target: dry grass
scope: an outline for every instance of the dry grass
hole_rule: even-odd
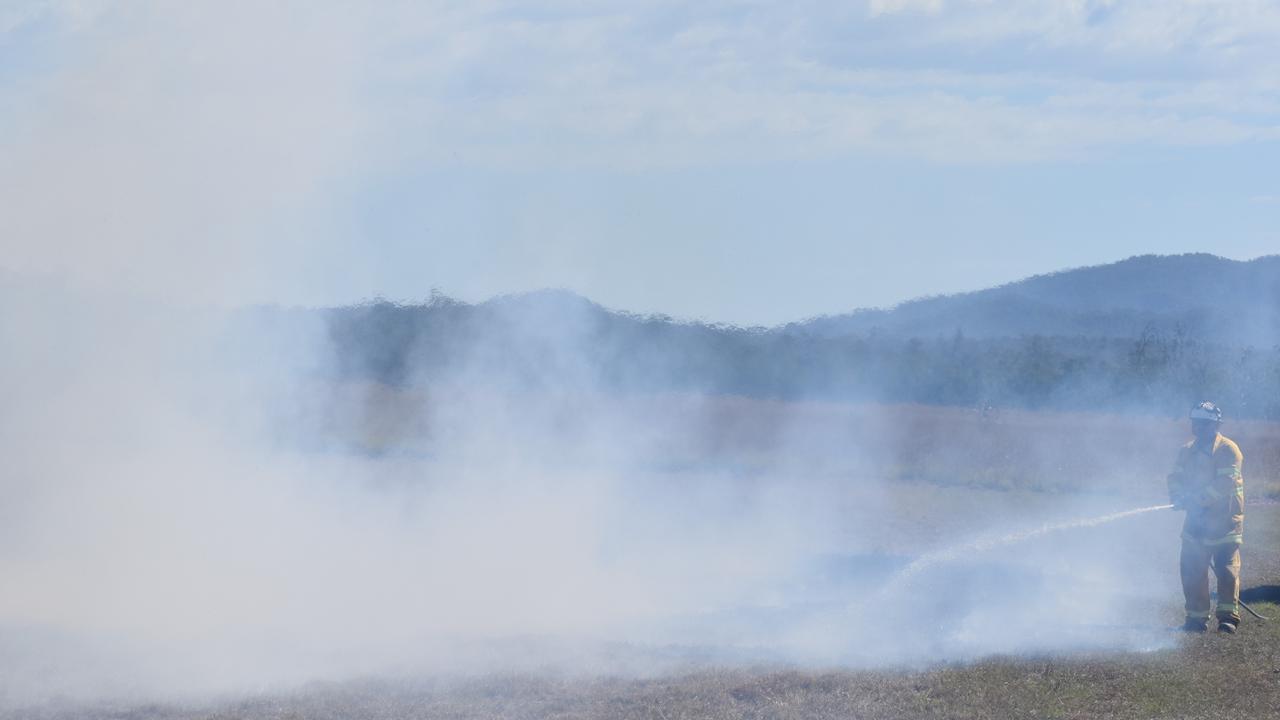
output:
[[[608,400],[591,408],[608,407],[623,429],[642,428],[650,436],[635,452],[675,466],[728,467],[746,471],[773,472],[782,463],[810,474],[930,483],[934,485],[1060,493],[1106,493],[1149,498],[1161,497],[1179,445],[1190,439],[1187,419],[1134,415],[1040,412],[915,405],[856,405],[820,402],[785,402],[736,397],[699,398],[662,396]],[[355,422],[327,429],[333,438],[373,453],[430,449],[434,440],[421,412],[434,401],[429,392],[394,389],[379,385],[344,384],[333,393],[336,405],[359,410],[337,414]],[[1238,442],[1245,455],[1246,490],[1251,497],[1280,499],[1280,423],[1243,421],[1226,423],[1223,432]],[[564,400],[528,398],[529,405],[553,405]]]
[[[1280,702],[1280,664],[1275,651],[1280,635],[1273,626],[1253,626],[1230,638],[1215,635],[1187,638],[1180,649],[1147,656],[998,658],[973,664],[913,672],[872,672],[772,670],[711,670],[673,677],[639,680],[608,678],[574,681],[522,676],[487,679],[449,686],[415,683],[362,682],[306,688],[298,692],[203,708],[153,706],[91,710],[68,708],[24,716],[49,720],[92,716],[139,720],[283,720],[288,718],[322,720],[378,720],[396,718],[624,718],[673,720],[684,718],[1200,718],[1274,717]]]
[[[312,685],[292,692],[187,707],[172,705],[48,706],[3,716],[7,719],[62,720],[91,717],[127,720],[389,720],[393,718],[600,718],[674,720],[681,718],[1145,718],[1272,718],[1280,711],[1280,606],[1260,602],[1255,608],[1278,619],[1267,624],[1248,617],[1237,635],[1180,635],[1176,648],[1149,653],[1072,654],[993,658],[973,663],[955,663],[929,668],[866,671],[781,668],[725,669],[711,667],[687,673],[653,678],[518,676],[491,677],[451,683],[431,679],[371,680]],[[1245,586],[1280,584],[1280,506],[1268,505],[1251,510]],[[1180,618],[1178,598],[1170,598],[1167,606],[1149,612],[1141,607],[1118,623],[1175,625]]]
[[[831,436],[828,451],[837,452],[843,447],[861,472],[879,478],[968,487],[1055,492],[1109,492],[1127,495],[1161,495],[1178,447],[1190,438],[1186,419],[1081,413],[1048,413],[1008,410],[977,411],[965,408],[910,405],[850,406],[812,404],[784,405],[739,400],[739,426],[747,425],[754,414],[762,417],[755,421],[766,427],[784,422],[769,414],[785,415],[794,435],[796,425],[810,436]],[[1223,432],[1237,441],[1245,454],[1247,488],[1256,497],[1280,498],[1280,424],[1250,421],[1226,423]],[[815,443],[810,449],[822,451],[824,446]]]
[[[990,658],[978,662],[879,670],[705,667],[686,673],[652,678],[523,676],[486,677],[457,683],[431,679],[368,680],[312,685],[297,691],[195,705],[53,705],[3,715],[4,719],[63,720],[88,717],[128,720],[232,720],[444,718],[627,718],[669,720],[683,718],[1267,718],[1280,716],[1280,606],[1260,602],[1255,608],[1278,619],[1268,624],[1247,618],[1238,635],[1180,636],[1175,648],[1148,653],[1074,654]],[[1145,495],[1162,492],[1164,475],[1186,430],[1182,420],[1081,414],[979,413],[963,409],[910,406],[877,407],[779,403],[726,398],[700,406],[715,434],[664,450],[713,462],[760,463],[799,436],[815,465],[837,475],[872,470],[938,496],[991,495],[994,488],[1036,494],[1086,490]],[[1236,422],[1225,429],[1244,448],[1251,499],[1280,495],[1280,424]],[[1253,503],[1249,511],[1245,586],[1280,585],[1280,505]],[[1137,608],[1116,623],[1175,625],[1180,621],[1180,598],[1172,597],[1162,608]]]
[[[690,452],[709,452],[722,458],[764,465],[778,457],[803,460],[836,473],[950,486],[1045,492],[1098,492],[1147,497],[1164,494],[1165,476],[1171,470],[1178,446],[1190,439],[1188,421],[1182,418],[1084,413],[1059,413],[912,405],[845,405],[825,403],[787,403],[723,397],[705,409],[715,438]],[[1246,421],[1226,423],[1223,432],[1237,441],[1244,452],[1247,489],[1256,497],[1280,498],[1280,423]]]

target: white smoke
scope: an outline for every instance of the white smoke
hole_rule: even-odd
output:
[[[1168,596],[1173,573],[1134,574],[1134,566],[1174,543],[1170,516],[1093,535],[1076,533],[917,574],[910,588],[856,614],[847,608],[874,593],[911,558],[981,532],[1117,509],[1114,498],[1075,501],[889,482],[867,473],[865,457],[885,446],[911,448],[913,428],[883,423],[874,410],[710,397],[610,394],[598,382],[581,316],[556,312],[511,316],[504,333],[537,332],[557,340],[543,364],[514,370],[559,378],[531,389],[500,386],[466,365],[439,384],[412,374],[403,389],[333,377],[336,351],[317,312],[227,310],[270,295],[320,296],[335,274],[364,271],[320,262],[347,220],[340,209],[319,213],[377,132],[352,96],[363,61],[360,18],[344,12],[294,15],[287,6],[232,3],[212,13],[200,9],[106,8],[68,41],[86,58],[21,96],[34,110],[2,116],[13,140],[0,144],[1,263],[23,273],[0,276],[0,638],[0,707],[22,707],[55,697],[144,699],[246,691],[363,674],[562,670],[653,672],[692,662],[907,663],[1030,650],[1150,647],[1148,634],[1118,635],[1106,623],[1128,604]],[[506,363],[504,335],[476,339],[476,367]],[[678,365],[654,358],[655,373],[676,373]]]
[[[544,368],[555,368],[556,384],[522,391],[470,372],[399,389],[332,379],[333,349],[317,314],[295,313],[271,320],[120,300],[19,296],[3,313],[3,387],[8,400],[1,448],[9,466],[0,493],[7,520],[0,543],[0,629],[9,639],[4,703],[15,707],[53,697],[180,697],[385,673],[445,674],[512,671],[655,672],[699,662],[868,666],[1073,648],[1151,648],[1163,642],[1154,622],[1117,632],[1117,606],[1150,603],[1172,592],[1172,573],[1153,572],[1135,584],[1135,564],[1172,547],[1171,516],[1091,534],[1069,522],[1058,538],[1030,531],[1027,543],[978,543],[911,571],[910,558],[987,528],[998,533],[1117,504],[1124,498],[1081,499],[1066,507],[1056,497],[892,483],[859,473],[860,457],[905,431],[831,406],[710,397],[609,393],[594,381],[578,319],[540,314],[559,344]],[[396,402],[404,403],[389,426],[377,419]],[[399,431],[401,440],[378,447],[379,433]]]

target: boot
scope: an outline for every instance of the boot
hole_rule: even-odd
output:
[[[1237,631],[1237,624],[1229,619],[1222,619],[1218,625],[1218,631],[1221,633],[1235,634]]]
[[[1206,619],[1200,618],[1195,618],[1187,617],[1181,629],[1186,632],[1205,633],[1208,629],[1208,624]]]

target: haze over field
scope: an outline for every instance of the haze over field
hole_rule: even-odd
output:
[[[1161,501],[1167,456],[1182,438],[1182,423],[1156,418],[1017,414],[1011,410],[781,402],[683,386],[707,337],[758,337],[758,333],[604,315],[618,322],[654,323],[676,340],[642,343],[624,332],[613,349],[584,322],[595,306],[561,295],[497,300],[478,318],[436,328],[397,347],[403,309],[199,311],[102,296],[90,298],[29,285],[6,296],[0,329],[9,352],[1,369],[6,396],[3,570],[11,588],[0,601],[8,704],[15,708],[50,697],[189,697],[369,674],[446,676],[518,671],[649,674],[692,667],[794,662],[803,667],[907,665],[1009,652],[1107,648],[1149,651],[1170,642],[1155,626],[1114,627],[1108,607],[1157,608],[1177,587],[1151,558],[1170,555],[1175,517],[1153,515],[1102,529],[1019,544],[1013,556],[983,538]],[[917,555],[976,539],[985,550],[950,559],[897,583],[890,579]],[[710,370],[731,377],[745,366],[711,363]],[[477,312],[437,299],[434,311]],[[1089,438],[1087,453],[1062,443]]]
[[[1155,651],[1173,644],[1160,619],[1176,598],[1176,516],[1148,511],[1098,526],[1079,521],[1159,504],[1189,402],[1217,398],[1248,449],[1251,497],[1280,495],[1264,471],[1280,467],[1280,278],[1275,231],[1280,12],[1269,3],[927,2],[653,5],[597,9],[570,3],[425,4],[52,2],[0,7],[0,676],[0,716],[231,698],[359,677],[430,680],[515,674],[640,677],[749,666],[902,669],[1009,654]]]

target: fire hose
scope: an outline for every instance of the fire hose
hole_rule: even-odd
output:
[[[1267,622],[1270,618],[1259,614],[1243,601],[1242,600],[1238,602],[1243,608],[1256,618]]]
[[[1269,621],[1271,618],[1261,615],[1242,600],[1237,600],[1240,606],[1244,608],[1251,615],[1260,620]],[[1170,508],[1177,510],[1184,509],[1176,503],[1164,506],[1159,509]],[[1212,593],[1211,601],[1216,604],[1217,593]]]
[[[1251,615],[1260,620],[1269,621],[1271,618],[1260,614],[1249,606],[1246,602],[1241,599],[1238,599],[1238,604],[1246,610]],[[1213,592],[1211,595],[1211,601],[1216,605],[1217,597],[1217,593]]]

